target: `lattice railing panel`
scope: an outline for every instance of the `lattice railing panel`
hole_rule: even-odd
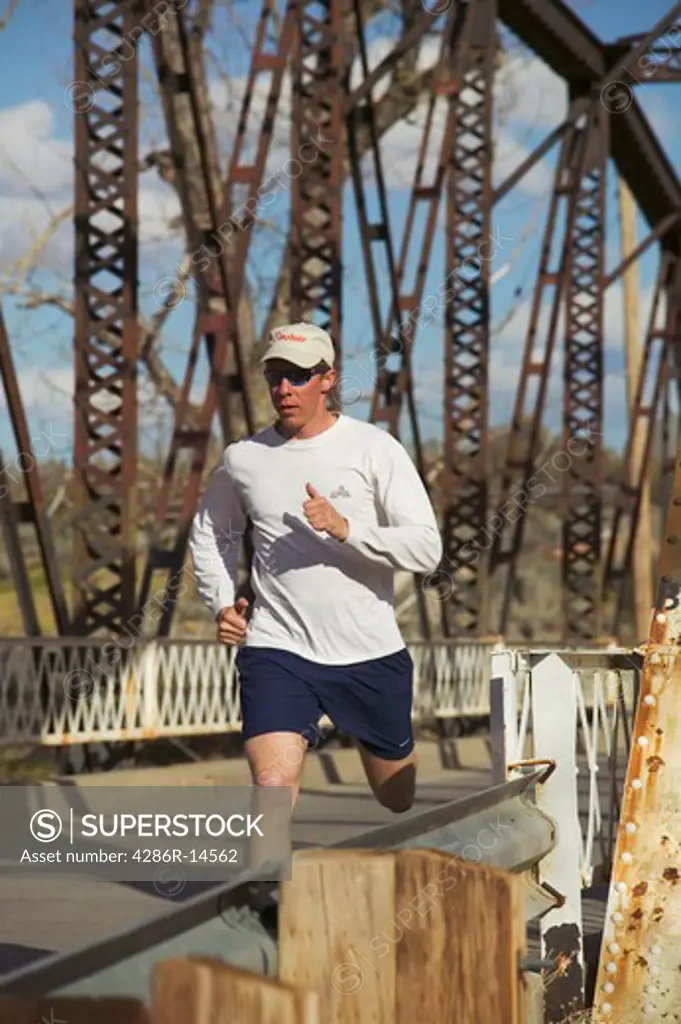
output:
[[[235,652],[219,644],[174,641],[129,643],[127,649],[113,642],[94,644],[90,641],[28,643],[24,640],[0,641],[0,746],[28,742],[57,745],[207,734],[239,730],[241,725],[238,679],[234,663]],[[489,713],[489,679],[492,644],[483,643],[474,645],[418,644],[408,647],[414,662],[414,721],[421,721],[435,717],[483,716]]]

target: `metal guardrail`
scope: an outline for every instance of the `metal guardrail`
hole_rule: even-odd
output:
[[[276,970],[276,927],[277,883],[256,881],[246,873],[228,884],[214,886],[182,902],[177,908],[75,951],[52,956],[0,978],[0,988],[6,993],[38,995],[125,995],[148,998],[147,981],[152,964],[174,956],[192,954],[213,955],[256,972],[270,974]],[[530,799],[532,791],[548,777],[544,769],[462,799],[331,845],[329,849],[352,848],[387,849],[429,848],[451,853],[459,859],[495,865],[517,873],[527,872],[552,850],[557,840],[554,824]],[[539,887],[528,878],[528,920],[545,913],[560,902],[557,892]],[[477,849],[479,857],[466,856],[466,849]],[[482,843],[482,833],[487,833],[494,841]]]

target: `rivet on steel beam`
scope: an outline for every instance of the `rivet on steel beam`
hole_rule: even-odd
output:
[[[602,987],[604,992],[607,994],[611,994],[614,992],[615,988],[614,984],[610,982],[605,982]]]
[[[612,1005],[606,1002],[602,1004],[602,1013],[607,1014],[611,1013],[612,1009]]]
[[[607,973],[612,974],[616,973],[617,969],[617,965],[612,962],[607,964],[605,969]]]
[[[649,694],[644,697],[643,702],[646,706],[654,706],[656,702],[655,696]]]
[[[648,738],[644,736],[640,736],[637,740],[637,744],[641,747],[646,747],[649,743],[649,742]]]
[[[651,975],[655,976],[659,975],[660,971],[660,970],[659,966],[655,965],[650,966],[650,971]]]
[[[624,917],[622,913],[616,910],[611,916],[612,921],[618,924],[622,923],[624,921]]]
[[[616,891],[620,893],[625,893],[627,889],[627,886],[625,882],[618,882],[615,886]]]
[[[632,862],[633,858],[632,859],[632,854],[628,852],[624,852],[621,856],[622,861],[627,864]]]
[[[618,943],[610,943],[608,947],[608,952],[614,955],[620,952],[620,947]]]
[[[627,832],[632,834],[636,832],[637,828],[636,824],[633,822],[627,822],[625,826],[625,829]]]
[[[666,621],[666,617],[663,612],[662,614],[661,612],[656,615],[656,621],[659,623],[663,623]]]
[[[657,944],[653,946],[652,946],[650,951],[651,955],[656,957],[660,955],[661,953],[661,946]]]
[[[632,780],[631,785],[632,789],[638,790],[642,788],[642,783],[640,779],[636,779]]]

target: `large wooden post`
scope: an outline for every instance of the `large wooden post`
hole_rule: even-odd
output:
[[[327,1024],[411,1024],[418,1020],[462,1024],[518,1024],[525,1021],[525,993],[518,962],[525,949],[525,923],[520,878],[434,850],[380,851],[302,851],[293,857],[292,881],[281,883],[279,922],[279,977],[286,982],[318,990],[322,1001],[322,1020]],[[495,842],[490,830],[482,829],[479,843]]]

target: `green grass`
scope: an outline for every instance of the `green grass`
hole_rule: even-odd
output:
[[[26,632],[20,604],[12,579],[0,580],[0,636],[25,636]],[[43,571],[40,567],[32,569],[29,573],[29,579],[38,618],[42,631],[47,636],[57,636],[51,601]]]

